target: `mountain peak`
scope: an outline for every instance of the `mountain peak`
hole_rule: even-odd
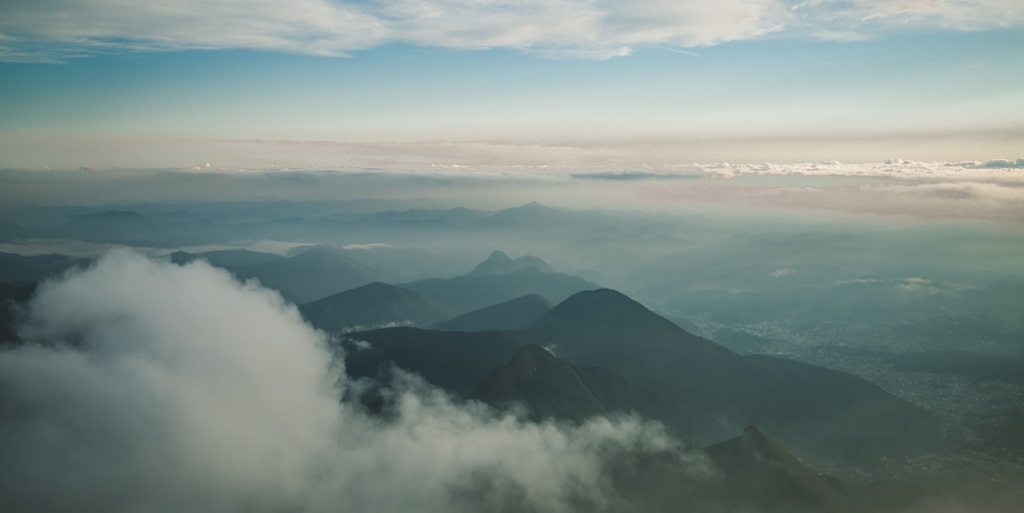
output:
[[[473,331],[506,330],[518,329],[528,324],[550,310],[551,304],[543,297],[537,294],[530,294],[466,313],[438,324],[434,328],[452,331]]]
[[[604,288],[576,293],[554,307],[550,312],[549,316],[567,320],[583,317],[591,320],[605,318],[609,315],[613,317],[631,316],[654,317],[659,317],[639,303],[618,291]]]
[[[541,272],[554,272],[554,270],[549,264],[539,257],[528,255],[522,256],[514,260],[505,253],[499,250],[495,250],[490,254],[488,258],[476,266],[467,276],[504,275],[510,274],[525,268],[532,267]]]
[[[330,332],[341,331],[358,326],[367,327],[391,323],[420,325],[431,323],[446,315],[437,308],[428,302],[415,292],[382,282],[376,281],[299,306],[300,310],[309,322],[318,328]]]
[[[489,256],[486,261],[505,262],[511,262],[512,260],[507,254],[502,251],[498,250],[493,250]]]

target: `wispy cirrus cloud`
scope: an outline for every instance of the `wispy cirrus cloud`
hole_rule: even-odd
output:
[[[0,4],[0,61],[51,61],[111,52],[246,49],[333,56],[390,43],[469,49],[508,48],[576,58],[605,58],[626,55],[641,47],[693,48],[774,35],[781,37],[810,37],[825,40],[855,40],[909,27],[971,30],[1024,25],[1024,4],[1013,0],[809,0],[725,0],[714,2],[647,0],[628,2],[605,0],[379,0],[362,1],[302,0],[286,3],[263,0],[181,1],[174,4],[104,0],[33,2],[14,0]]]

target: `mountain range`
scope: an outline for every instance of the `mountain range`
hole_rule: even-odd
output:
[[[441,387],[436,369],[444,361],[444,382],[459,381],[459,387],[448,389],[460,397],[480,399],[500,407],[516,404],[526,405],[532,417],[578,420],[594,415],[631,411],[662,421],[677,434],[719,441],[753,423],[771,430],[789,446],[821,460],[863,463],[879,456],[920,450],[936,442],[942,430],[938,421],[925,410],[904,401],[856,376],[766,355],[742,357],[706,339],[691,334],[616,291],[601,289],[576,293],[519,330],[460,333],[429,330],[382,330],[352,334],[376,349],[375,340],[387,340],[381,354],[406,370],[417,372]],[[449,340],[455,337],[478,354],[471,367],[462,367],[456,345],[423,349],[428,340]],[[425,372],[423,358],[429,354],[430,372]],[[416,358],[401,352],[415,349]]]

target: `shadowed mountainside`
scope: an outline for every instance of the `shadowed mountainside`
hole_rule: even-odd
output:
[[[792,446],[821,455],[847,460],[874,457],[879,454],[918,449],[934,441],[942,429],[929,412],[899,399],[858,377],[823,368],[771,357],[742,357],[705,339],[692,335],[622,294],[611,290],[598,290],[575,294],[520,332],[525,341],[552,348],[559,357],[577,365],[599,367],[616,372],[640,386],[672,398],[674,402],[702,413],[701,418],[693,419],[687,430],[716,440],[738,424],[756,424],[768,426]]]
[[[529,294],[539,294],[549,301],[558,302],[580,291],[594,289],[596,285],[576,276],[555,272],[543,272],[532,266],[528,266],[503,275],[462,276],[445,279],[428,279],[400,285],[419,294],[429,301],[448,311],[459,314],[507,301]]]
[[[258,263],[227,267],[241,279],[257,278],[262,285],[279,291],[285,298],[298,304],[314,301],[331,295],[376,281],[386,280],[384,273],[343,255],[325,248],[312,248],[292,257],[276,259]]]
[[[532,322],[551,309],[551,303],[538,294],[531,294],[462,314],[434,325],[435,329],[450,331],[490,331],[513,330],[521,328]]]
[[[396,286],[378,282],[374,282],[369,284],[326,297],[300,306],[300,312],[314,327],[329,332],[334,332],[360,327],[364,329],[391,323],[406,324],[420,326],[429,324],[445,317],[445,313],[425,300],[416,293]]]
[[[929,412],[899,399],[864,380],[848,374],[778,358],[740,356],[705,339],[689,333],[618,292],[605,289],[575,294],[520,331],[499,333],[489,332],[458,333],[421,330],[381,330],[354,335],[379,351],[378,359],[392,359],[398,366],[419,373],[464,398],[473,390],[473,396],[500,406],[518,402],[527,405],[534,416],[575,419],[611,411],[634,411],[666,423],[676,434],[720,440],[740,429],[737,425],[763,424],[800,452],[829,460],[861,462],[883,455],[914,452],[933,444],[942,428]],[[456,340],[480,354],[497,338],[503,340],[503,351],[487,353],[486,364],[479,361],[470,367],[447,347],[429,350],[434,341]],[[513,357],[506,344],[536,344]],[[455,389],[443,384],[444,380],[459,382]],[[377,339],[388,346],[378,349]],[[553,355],[539,347],[551,348]],[[442,366],[446,375],[437,374]]]

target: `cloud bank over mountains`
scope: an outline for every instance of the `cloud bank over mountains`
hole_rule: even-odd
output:
[[[1019,224],[1024,217],[1024,171],[1021,158],[960,162],[923,162],[897,158],[875,163],[844,163],[836,161],[787,164],[736,164],[724,163],[588,165],[584,164],[409,164],[378,167],[273,169],[203,168],[108,170],[67,170],[13,169],[0,170],[0,201],[13,207],[40,204],[107,204],[127,201],[196,200],[244,200],[259,197],[300,200],[377,198],[399,200],[430,198],[439,206],[490,209],[520,206],[523,197],[565,208],[607,208],[609,201],[622,208],[666,211],[712,209],[809,210],[951,219],[984,219]]]
[[[1014,0],[933,0],[910,2],[899,0],[725,0],[714,2],[648,0],[625,2],[606,0],[563,0],[549,1],[381,0],[359,1],[309,0],[290,2],[224,0],[217,2],[186,0],[171,5],[104,0],[62,1],[54,2],[4,2],[0,8],[0,61],[51,61],[105,53],[225,49],[249,49],[314,55],[335,56],[392,43],[463,49],[508,48],[581,58],[606,58],[625,55],[644,47],[692,48],[763,37],[795,37],[825,40],[857,40],[909,29],[980,30],[1024,25],[1024,5]]]
[[[477,406],[459,406],[415,378],[405,377],[395,393],[395,411],[384,419],[341,400],[342,394],[357,388],[327,349],[324,335],[303,323],[295,307],[254,284],[243,284],[202,261],[180,266],[156,262],[128,251],[115,251],[92,267],[44,284],[30,306],[21,335],[32,343],[0,352],[0,403],[5,421],[0,426],[0,489],[5,507],[20,511],[362,511],[366,512],[496,510],[511,503],[535,511],[561,511],[584,504],[588,510],[614,510],[617,498],[609,489],[601,458],[617,450],[657,450],[673,445],[660,428],[634,419],[592,421],[578,427],[524,423]],[[709,471],[695,458],[694,472]]]

